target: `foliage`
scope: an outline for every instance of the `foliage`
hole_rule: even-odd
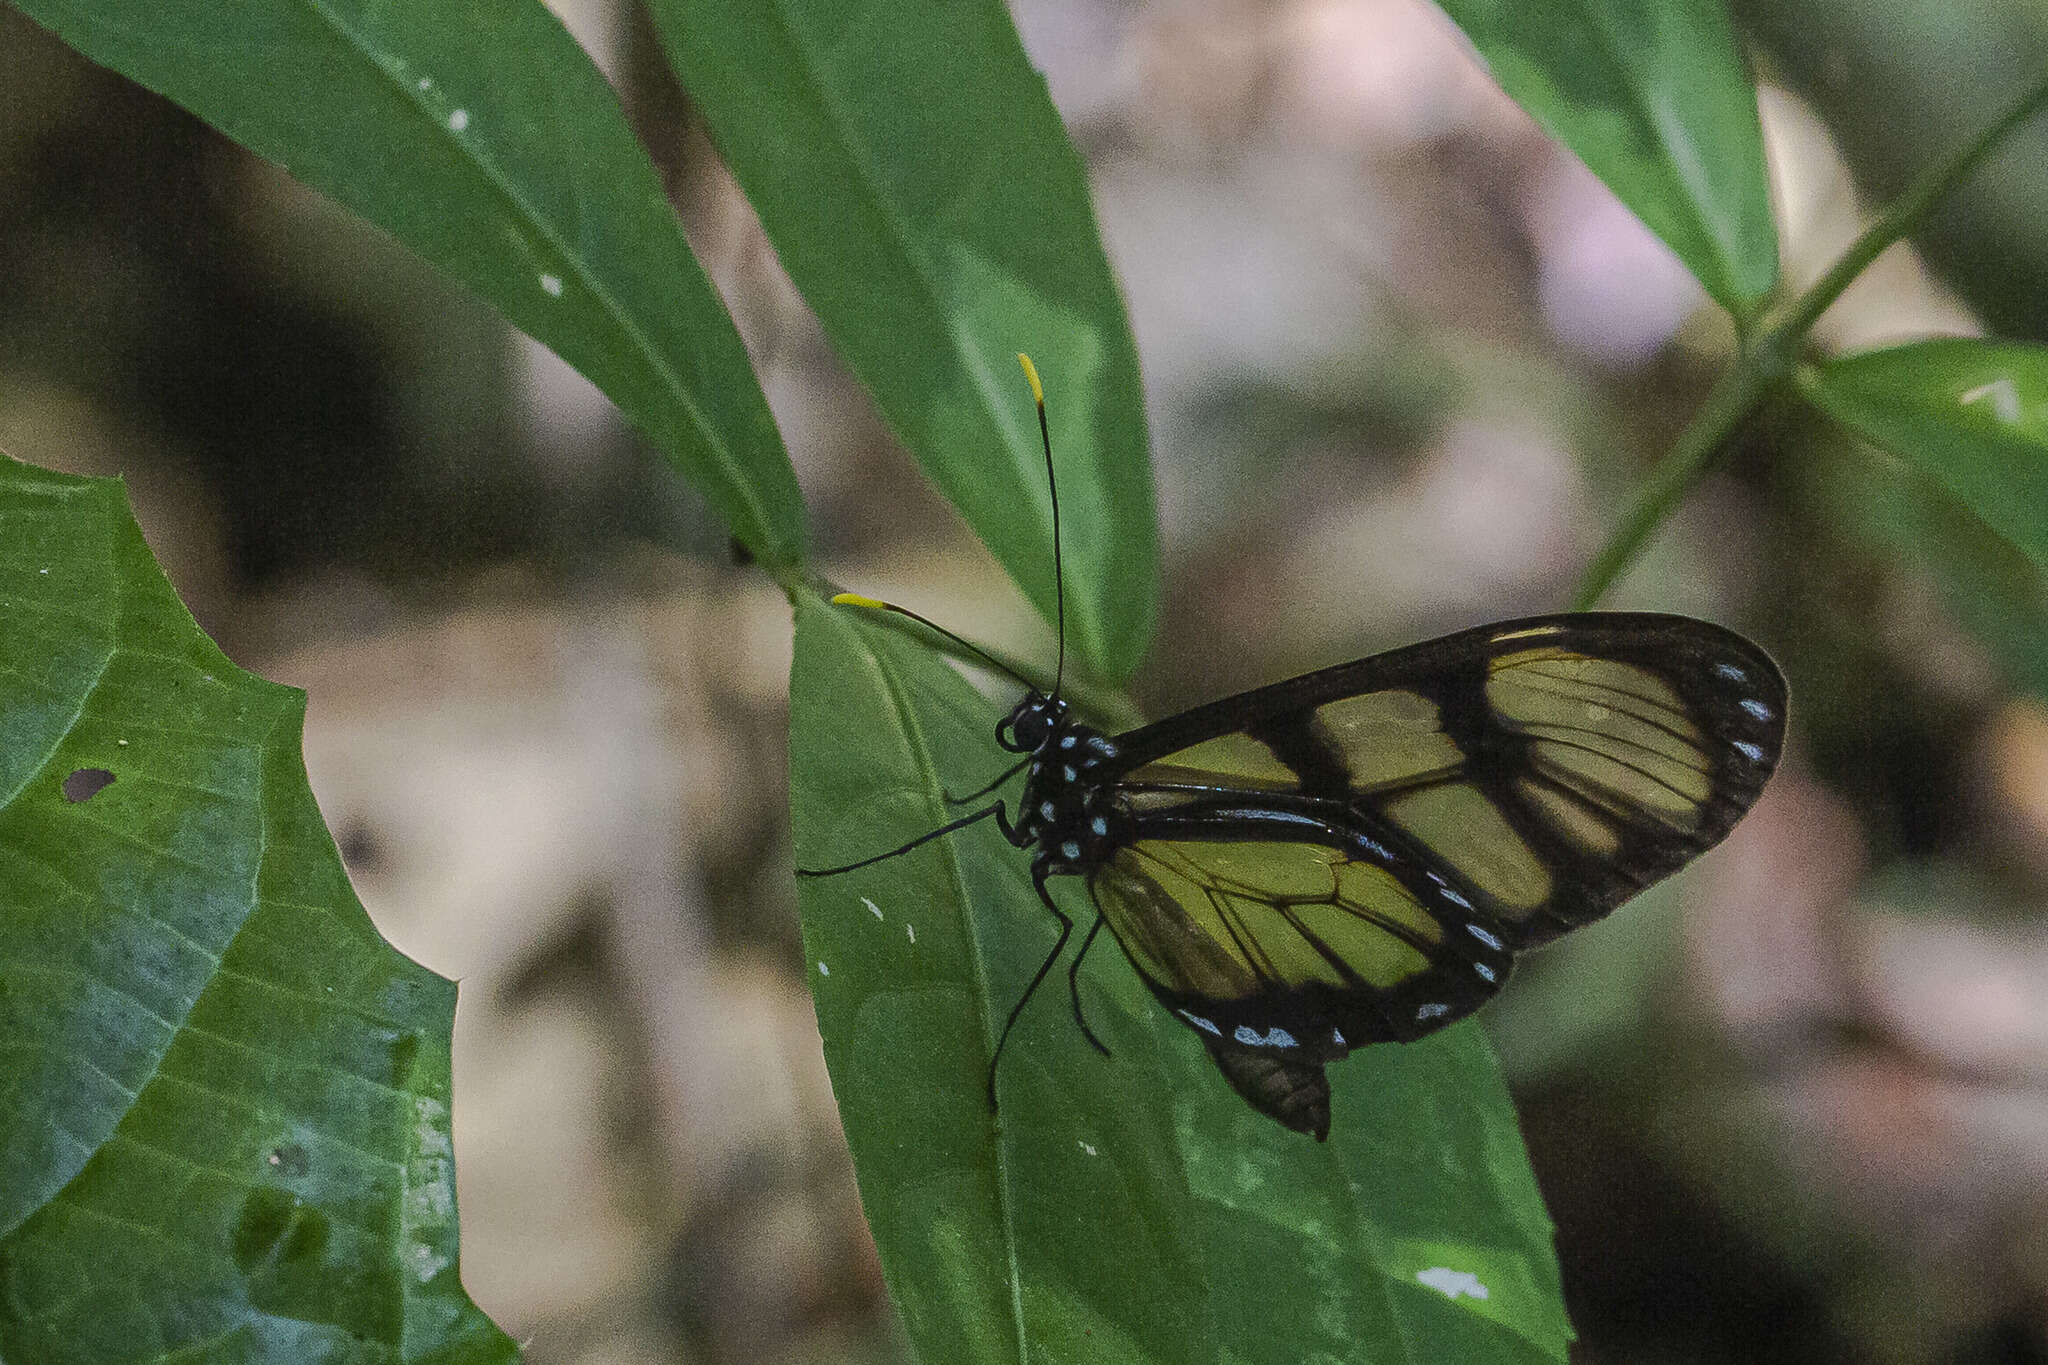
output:
[[[448,987],[381,945],[348,892],[297,768],[295,695],[234,674],[171,601],[109,489],[8,467],[0,499],[0,937],[0,1010],[11,1067],[0,1087],[0,1355],[92,1361],[210,1350],[249,1359],[470,1360],[511,1354],[455,1285],[446,1117]],[[992,1116],[981,1095],[992,1031],[1051,936],[1019,861],[982,830],[802,894],[819,1017],[872,1225],[914,1345],[930,1360],[1562,1359],[1567,1335],[1544,1218],[1492,1059],[1471,1029],[1359,1057],[1340,1079],[1335,1140],[1314,1150],[1222,1094],[1194,1045],[1105,953],[1080,984],[1116,1061],[1097,1059],[1053,1010],[1026,1016]],[[484,298],[603,387],[789,592],[797,614],[791,774],[799,850],[812,863],[891,847],[945,819],[944,793],[981,785],[996,711],[921,647],[831,610],[807,573],[797,484],[741,345],[600,75],[535,0],[401,6],[285,0],[16,0],[23,13],[361,213]],[[1126,677],[1146,648],[1158,591],[1156,537],[1135,354],[1096,236],[1081,167],[995,0],[926,8],[654,0],[662,40],[790,272],[898,435],[1042,611],[1051,612],[1050,516],[1011,352],[1033,350],[1049,378],[1061,472],[1071,646],[1101,677]],[[1811,326],[1854,277],[2048,97],[2044,84],[1918,184],[1811,290],[1782,297],[1754,96],[1720,0],[1523,5],[1447,2],[1499,80],[1657,232],[1734,320],[1743,347],[1587,577],[1581,600],[1593,602],[1762,405],[1798,394],[1932,476],[2039,563],[2043,361],[2020,344],[1945,340],[1801,366]],[[66,777],[99,768],[114,785],[73,797]]]
[[[456,1263],[455,1182],[448,1125],[452,985],[404,958],[379,937],[352,892],[307,786],[298,748],[304,695],[237,670],[200,631],[154,564],[115,482],[59,476],[0,459],[0,676],[8,687],[0,718],[0,1011],[7,1065],[0,1077],[0,1357],[45,1362],[156,1358],[204,1348],[216,1358],[500,1361],[515,1349],[462,1295]]]

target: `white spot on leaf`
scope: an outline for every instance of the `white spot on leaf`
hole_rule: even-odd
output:
[[[414,1274],[420,1284],[428,1283],[450,1264],[450,1258],[438,1254],[429,1245],[415,1244],[407,1254]]]
[[[864,896],[860,898],[862,903],[874,916],[878,921],[882,921],[884,917],[882,910],[870,899]]]
[[[1087,1155],[1091,1157],[1097,1156],[1098,1152],[1096,1148],[1084,1140],[1077,1140],[1080,1149]]]
[[[1420,1283],[1437,1290],[1454,1300],[1462,1296],[1484,1301],[1490,1298],[1490,1291],[1473,1273],[1442,1267],[1434,1267],[1417,1272],[1416,1278]]]
[[[1989,399],[1994,417],[2002,423],[2015,423],[2021,418],[2021,406],[2016,387],[2010,377],[2004,377],[1966,391],[1959,398],[1960,405],[1968,406]]]
[[[554,274],[541,274],[539,282],[543,292],[552,297],[558,298],[562,295],[564,287],[562,279]]]
[[[829,976],[829,967],[821,960],[817,965],[821,976]]]
[[[459,133],[465,131],[469,124],[469,115],[465,109],[456,109],[448,116],[447,125],[451,131]]]

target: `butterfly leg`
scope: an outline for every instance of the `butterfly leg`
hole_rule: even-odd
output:
[[[996,1108],[996,1084],[997,1068],[1009,1036],[1029,1000],[1039,987],[1064,949],[1074,927],[1072,919],[1060,909],[1050,896],[1046,884],[1047,872],[1042,864],[1035,863],[1032,872],[1034,885],[1041,900],[1058,921],[1061,927],[1055,944],[1035,974],[1026,990],[1011,1011],[1002,1030],[997,1047],[989,1065],[987,1083],[990,1108]]]
[[[818,877],[837,875],[869,866],[904,854],[924,844],[993,816],[1005,838],[1014,845],[1022,846],[1016,831],[1009,821],[1003,804],[999,801],[930,831],[890,851],[843,865],[822,869],[796,868],[797,876]]]
[[[1104,919],[1098,910],[1095,921],[1085,936],[1083,942],[1069,967],[1070,995],[1075,1019],[1082,1034],[1093,1047],[1105,1057],[1111,1057],[1111,1052],[1090,1027],[1084,1016],[1078,990],[1078,971],[1088,951],[1103,926]]]
[[[974,791],[957,797],[942,792],[942,797],[948,804],[955,805],[964,804],[990,794],[1021,771],[1025,765],[1031,761],[1031,756],[1027,755],[983,787]]]

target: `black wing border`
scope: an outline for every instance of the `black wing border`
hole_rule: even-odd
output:
[[[1724,663],[1743,669],[1755,691],[1750,698],[1774,713],[1763,729],[1783,733],[1788,689],[1779,667],[1763,649],[1731,629],[1690,616],[1644,612],[1583,612],[1540,615],[1493,622],[1329,667],[1205,703],[1113,737],[1116,752],[1102,773],[1110,781],[1174,752],[1226,734],[1249,729],[1259,720],[1312,709],[1347,697],[1385,690],[1412,690],[1436,700],[1442,696],[1444,679],[1466,678],[1500,656],[1539,645],[1554,645],[1602,658],[1653,665],[1659,675],[1679,686],[1688,704],[1696,705],[1718,734],[1740,734],[1746,742],[1760,743],[1757,720],[1740,710],[1740,701],[1685,686],[1685,674],[1673,665],[1695,664],[1703,671]],[[1774,735],[1759,764],[1766,774],[1775,768],[1780,747]],[[1552,640],[1534,641],[1512,638],[1538,629],[1559,632]]]

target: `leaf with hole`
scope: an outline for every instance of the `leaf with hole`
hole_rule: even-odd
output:
[[[449,1042],[455,988],[385,944],[354,897],[307,785],[298,747],[304,695],[238,670],[199,630],[154,563],[114,481],[54,475],[0,457],[0,1359],[51,1363],[183,1359],[503,1362],[518,1353],[461,1291],[449,1118]]]

